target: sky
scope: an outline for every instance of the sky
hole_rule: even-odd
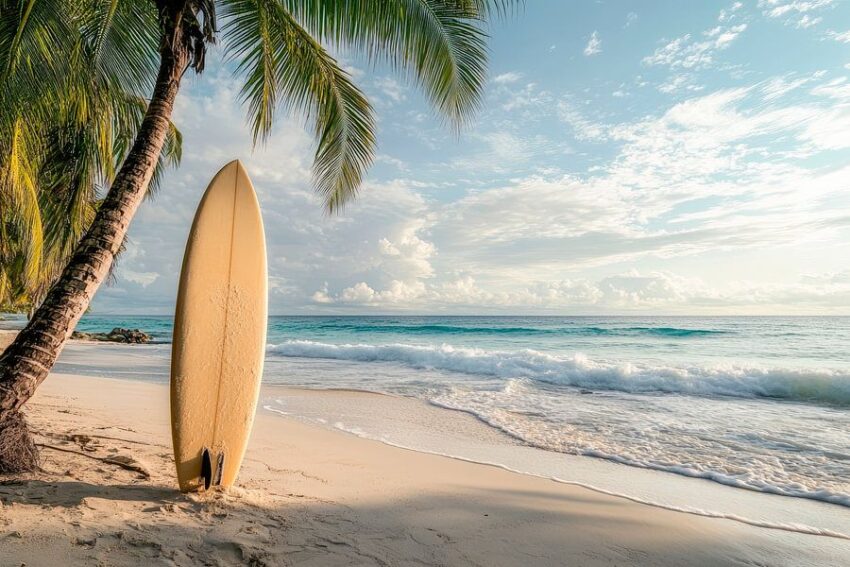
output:
[[[214,173],[232,158],[243,160],[259,194],[268,242],[271,314],[407,314],[695,315],[850,314],[850,0],[747,0],[732,2],[528,0],[521,13],[491,25],[490,78],[477,120],[458,135],[441,121],[415,87],[390,69],[371,66],[354,53],[339,52],[339,59],[369,97],[379,118],[378,155],[358,198],[338,216],[327,216],[309,181],[314,142],[300,117],[283,116],[266,146],[254,149],[239,98],[240,82],[215,55],[204,75],[186,78],[173,118],[185,136],[182,166],[167,173],[159,193],[143,205],[134,222],[115,282],[99,291],[92,308],[95,313],[172,314],[184,247],[195,208]]]

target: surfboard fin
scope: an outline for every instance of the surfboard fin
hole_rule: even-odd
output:
[[[224,453],[219,453],[217,460],[217,471],[216,469],[214,484],[217,486],[221,485],[222,478],[223,474],[224,460]]]
[[[203,480],[205,490],[209,489],[212,479],[212,463],[210,453],[205,447],[202,453],[201,472],[201,477]],[[220,479],[220,472],[219,474],[219,481]]]

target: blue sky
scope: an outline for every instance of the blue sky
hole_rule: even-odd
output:
[[[492,26],[491,80],[477,121],[458,136],[439,122],[421,95],[401,77],[342,51],[339,58],[371,98],[380,119],[379,155],[358,201],[337,217],[325,216],[309,185],[312,141],[298,118],[281,120],[266,147],[253,151],[238,98],[239,84],[222,65],[186,82],[174,118],[186,137],[183,166],[167,175],[160,194],[143,206],[132,228],[116,283],[98,293],[95,312],[171,313],[182,252],[195,206],[214,171],[232,158],[244,159],[260,195],[269,246],[272,313],[809,314],[850,312],[850,3],[843,0],[751,0],[739,2],[573,2],[529,0],[521,14]]]

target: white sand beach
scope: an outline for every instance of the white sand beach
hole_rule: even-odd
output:
[[[146,562],[169,565],[609,565],[846,565],[850,554],[850,541],[752,526],[732,520],[708,518],[653,507],[578,487],[440,456],[419,453],[303,423],[264,411],[258,413],[249,450],[236,487],[228,492],[182,495],[176,488],[170,441],[167,386],[136,381],[52,374],[28,406],[28,416],[42,446],[42,472],[0,481],[0,554],[2,565],[53,566],[62,564],[135,565]],[[354,404],[367,393],[318,392],[313,395],[348,395]],[[287,396],[286,388],[267,387],[264,395]],[[469,415],[470,428],[481,425]]]

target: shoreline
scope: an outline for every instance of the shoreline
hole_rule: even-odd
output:
[[[536,565],[582,564],[731,565],[757,560],[779,565],[840,565],[850,554],[850,543],[829,538],[758,528],[726,520],[698,517],[651,507],[584,489],[478,464],[398,448],[274,415],[258,413],[251,444],[236,488],[229,492],[185,496],[176,491],[171,459],[166,386],[118,379],[54,375],[43,385],[27,413],[42,442],[87,456],[44,448],[44,471],[19,484],[0,485],[6,532],[22,535],[0,538],[1,555],[33,565],[49,564],[47,558],[65,556],[82,561],[96,559],[120,566],[144,558],[166,558],[178,565],[215,560],[225,564],[302,564],[306,565],[387,564],[513,565],[531,562]],[[149,476],[102,462],[93,468],[92,457],[139,464]]]
[[[728,485],[713,480],[627,464],[603,458],[555,452],[528,443],[466,411],[445,407],[426,400],[399,395],[359,390],[322,389],[279,385],[264,385],[260,411],[268,411],[312,425],[383,443],[389,446],[499,468],[514,473],[579,487],[656,508],[710,518],[720,518],[765,528],[832,537],[848,540],[850,535],[846,528],[850,512],[843,504]],[[435,432],[407,423],[431,419],[448,422],[436,443],[428,438]],[[365,419],[367,413],[385,416],[382,421]],[[300,399],[322,400],[322,403],[302,403]],[[390,433],[381,427],[389,423],[394,430]],[[280,407],[281,398],[285,399],[288,412]],[[340,421],[329,423],[328,416],[337,416]],[[357,413],[350,408],[355,406],[367,406]],[[465,431],[463,436],[448,432]],[[417,420],[409,416],[423,416]]]
[[[447,412],[460,412],[474,417],[475,421],[539,451],[527,453],[523,456],[539,465],[529,469],[517,455],[493,454],[469,443],[451,454],[480,462],[495,462],[510,469],[547,478],[558,478],[594,486],[611,493],[622,494],[672,509],[700,510],[707,515],[734,516],[765,524],[797,524],[820,530],[847,533],[848,512],[847,487],[836,492],[820,491],[810,485],[805,488],[768,482],[762,485],[736,480],[734,468],[725,474],[679,464],[687,461],[663,462],[650,458],[635,460],[621,454],[598,449],[580,452],[560,451],[516,433],[501,420],[438,399],[399,391],[397,399],[418,400]],[[332,391],[340,386],[343,390],[390,393],[394,390],[370,388],[375,375],[404,378],[411,371],[380,363],[368,367],[357,361],[290,357],[280,358],[271,352],[267,355],[265,384],[290,388],[299,386],[308,391]],[[55,368],[55,372],[168,383],[168,347],[161,345],[112,345],[106,348],[96,344],[71,343]],[[367,415],[358,415],[366,437],[380,437],[383,432],[394,438],[392,419],[377,423]],[[394,443],[422,451],[445,453],[443,444],[421,444],[418,439],[401,440],[395,439]],[[331,408],[324,408],[324,417],[328,419],[347,413],[349,406],[342,400]],[[592,410],[592,399],[577,398],[570,403],[585,403],[583,411]],[[413,372],[428,374],[439,382],[443,376],[420,369]],[[373,413],[380,415],[393,407],[375,407]],[[427,434],[433,424],[425,424],[419,433]],[[301,407],[294,413],[309,412],[317,408]],[[842,510],[823,510],[821,504]],[[454,431],[446,431],[449,437],[455,437]],[[302,380],[300,376],[311,376],[309,381]],[[419,412],[418,407],[411,407],[411,412]],[[345,376],[357,376],[356,382]],[[753,400],[757,405],[765,402]]]
[[[471,565],[559,564],[602,565],[735,565],[760,561],[776,565],[843,565],[850,556],[850,541],[808,534],[798,525],[763,525],[754,519],[715,515],[702,510],[681,510],[606,490],[456,455],[448,456],[368,438],[327,423],[323,425],[259,409],[244,467],[234,491],[184,496],[176,491],[170,441],[167,384],[123,378],[81,376],[53,373],[27,407],[30,420],[43,444],[44,471],[14,484],[0,483],[0,535],[0,555],[32,565],[51,565],[67,557],[84,562],[98,560],[114,565],[132,565],[143,559],[165,559],[178,566],[206,562],[265,565],[430,564]],[[261,399],[303,397],[374,411],[393,407],[408,415],[423,413],[424,400],[352,390],[317,390],[265,385]],[[447,427],[485,435],[505,435],[465,412],[432,407],[428,419],[448,422]],[[615,465],[616,474],[631,479],[640,474],[630,466]],[[651,482],[664,482],[664,473],[655,473]]]
[[[708,482],[730,488],[737,492],[741,490],[758,495],[769,495],[804,501],[803,507],[810,502],[848,509],[850,504],[832,495],[789,493],[773,486],[759,487],[735,482],[734,478],[719,478],[714,474],[698,474],[693,471],[683,471],[680,466],[650,466],[614,455],[606,454],[562,452],[530,441],[512,431],[472,410],[425,398],[364,387],[310,385],[281,383],[273,380],[264,384],[264,390],[280,387],[289,390],[309,392],[341,392],[364,393],[417,401],[447,412],[458,412],[472,417],[475,421],[513,441],[549,453],[609,464],[616,464],[640,471],[652,471],[665,477],[672,474],[676,478]],[[169,347],[170,343],[151,343],[140,345],[111,342],[70,339],[66,349],[52,373],[56,373],[168,384],[168,352],[160,349]],[[594,487],[606,493],[619,494],[626,498],[675,510],[694,510],[693,506],[667,502],[659,502],[651,498],[641,497],[604,487],[595,487],[590,483],[578,481],[577,485]],[[504,463],[493,463],[519,473],[559,480],[557,476],[515,469]],[[0,329],[0,349],[17,332]],[[402,446],[415,451],[432,452],[419,446]],[[460,455],[448,455],[486,464],[491,462],[473,459]],[[313,358],[293,359],[311,365]],[[781,525],[781,522],[766,520],[767,524]],[[710,516],[719,511],[703,509]],[[131,365],[126,364],[127,356],[134,359]],[[720,511],[721,516],[728,515],[728,511]],[[563,482],[577,482],[571,478]],[[740,513],[731,513],[737,517],[742,517]]]

